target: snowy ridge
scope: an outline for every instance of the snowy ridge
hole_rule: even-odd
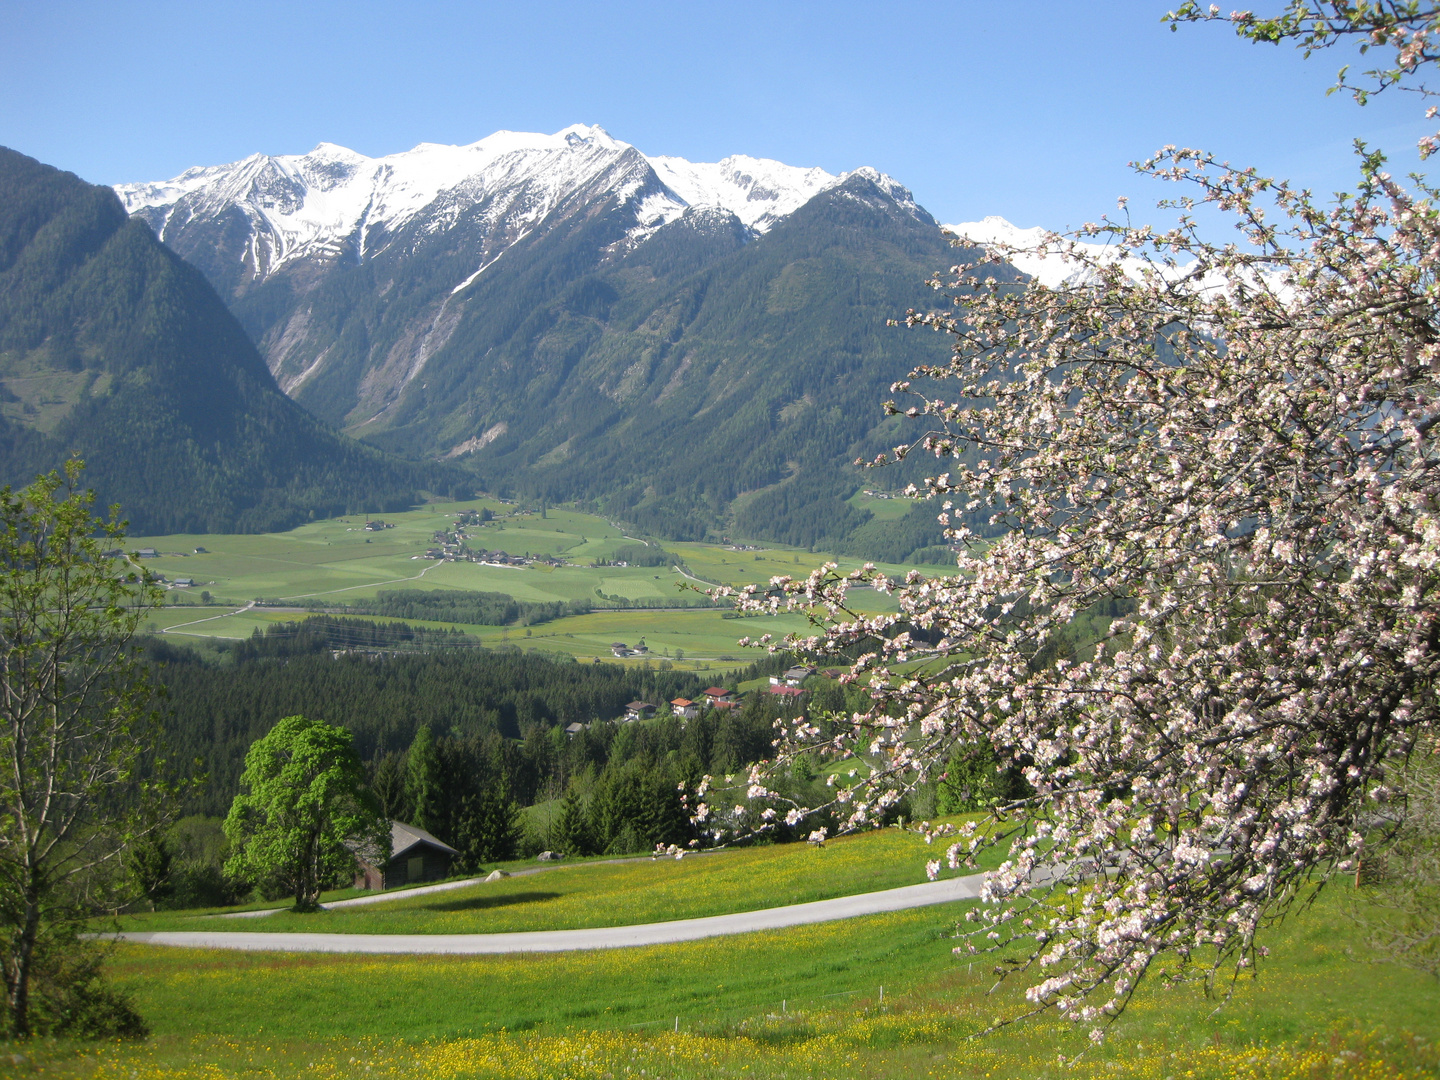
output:
[[[1060,253],[1066,242],[1044,227],[1019,228],[1000,216],[987,216],[983,221],[941,226],[949,233],[983,247],[1001,245],[1000,255],[1016,268],[1050,288],[1085,284],[1094,272]],[[1111,245],[1091,242],[1076,242],[1076,248],[1104,264],[1118,263],[1127,277],[1138,283],[1150,270],[1169,283],[1185,281],[1185,287],[1202,293],[1226,291],[1234,283],[1231,276],[1213,269],[1194,277],[1190,276],[1195,266],[1194,260],[1171,264],[1159,257],[1152,259],[1134,256],[1121,257]],[[1264,287],[1282,303],[1289,303],[1295,292],[1284,268],[1261,269],[1242,279],[1251,287]],[[1039,248],[1044,243],[1051,249],[1045,256],[1024,249]]]
[[[615,162],[628,148],[597,127],[574,125],[550,136],[502,131],[467,146],[423,144],[405,152],[373,159],[325,142],[308,154],[280,156],[255,155],[230,165],[191,169],[167,182],[117,185],[115,189],[130,213],[144,210],[162,239],[175,214],[204,218],[237,206],[250,217],[257,241],[264,236],[272,246],[255,261],[260,277],[297,258],[337,255],[352,238],[363,259],[368,236],[376,227],[391,234],[420,215],[433,212],[433,228],[443,228],[466,205],[491,192],[513,192],[516,196],[507,206],[520,230],[536,225],[568,193]]]
[[[1032,253],[1003,253],[1008,261],[1019,270],[1050,288],[1080,283],[1088,274],[1080,265],[1060,253],[1062,244],[1053,231],[1041,227],[1019,228],[1001,216],[987,216],[982,221],[941,226],[948,232],[981,246],[1000,245],[1015,249],[1037,248],[1048,241],[1050,252],[1043,256]],[[1080,242],[1076,246],[1088,255],[1109,262],[1117,257],[1108,244]],[[1121,261],[1127,275],[1139,278],[1151,263],[1139,258],[1127,257]]]
[[[836,183],[838,178],[818,168],[800,168],[772,160],[735,155],[714,163],[693,163],[678,157],[651,157],[647,159],[665,185],[689,206],[712,206],[729,210],[748,227],[762,233],[780,219],[796,210],[816,194]]]
[[[920,213],[906,188],[868,167],[841,175],[738,154],[714,163],[693,163],[677,157],[646,157],[594,125],[573,125],[551,135],[501,131],[468,146],[422,144],[404,152],[373,159],[328,142],[303,155],[255,155],[227,165],[193,168],[168,181],[122,184],[114,187],[129,213],[142,213],[164,240],[167,230],[238,209],[249,219],[252,239],[244,257],[256,278],[264,278],[289,263],[309,258],[334,259],[347,253],[360,261],[391,243],[399,230],[413,224],[427,234],[448,229],[473,206],[485,201],[484,219],[496,232],[478,253],[477,271],[455,288],[466,286],[506,249],[536,227],[567,197],[592,182],[608,183],[617,202],[632,202],[636,223],[630,235],[635,244],[692,208],[715,208],[732,213],[749,229],[760,234],[818,194],[856,175],[864,176],[913,212]],[[624,168],[626,154],[637,168]]]

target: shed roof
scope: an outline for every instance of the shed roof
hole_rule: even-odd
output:
[[[391,821],[391,859],[399,858],[419,845],[429,845],[452,855],[459,854],[456,850],[418,827],[397,821]]]

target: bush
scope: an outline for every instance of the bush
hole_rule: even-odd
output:
[[[29,987],[30,999],[28,1014],[31,1035],[68,1037],[86,1039],[143,1039],[150,1033],[148,1027],[134,1007],[129,994],[106,982],[100,972],[106,951],[97,945],[68,936],[65,940],[52,939],[38,944]],[[8,1000],[0,994],[0,1016],[8,1029],[12,1024]]]

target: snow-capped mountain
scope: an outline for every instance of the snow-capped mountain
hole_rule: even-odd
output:
[[[327,142],[305,155],[255,155],[231,164],[191,169],[172,180],[118,185],[115,189],[129,212],[146,220],[161,239],[204,271],[255,337],[282,389],[348,427],[377,423],[455,331],[479,278],[499,272],[536,246],[582,243],[585,253],[568,252],[569,269],[613,263],[671,226],[754,240],[823,192],[841,190],[851,177],[863,179],[876,196],[929,220],[901,185],[870,168],[841,175],[741,155],[698,165],[676,157],[647,157],[597,126],[575,125],[550,135],[502,131],[467,146],[426,145],[375,159]],[[347,345],[339,326],[353,323],[357,307],[371,309]],[[353,279],[358,267],[371,275],[363,286]],[[358,362],[351,345],[367,352]]]
[[[288,264],[311,258],[336,258],[349,251],[358,262],[384,250],[408,224],[422,220],[425,233],[439,233],[455,226],[468,208],[484,201],[487,224],[504,227],[500,244],[487,245],[475,273],[506,247],[537,227],[569,197],[625,161],[649,164],[650,177],[631,167],[616,177],[609,193],[621,204],[634,199],[632,238],[638,240],[692,208],[724,209],[757,234],[847,177],[738,154],[715,163],[693,163],[677,157],[645,157],[598,126],[574,125],[552,135],[501,131],[466,147],[425,143],[405,152],[374,158],[325,142],[306,155],[255,155],[230,164],[190,169],[171,180],[116,185],[115,190],[128,210],[145,218],[163,240],[171,240],[188,225],[238,210],[249,222],[250,244],[244,255],[252,279],[264,280]],[[892,190],[903,188],[872,170],[862,170]]]
[[[263,156],[116,189],[127,207],[210,279],[259,347],[282,389],[310,411],[377,446],[409,456],[455,461],[479,474],[486,487],[612,506],[617,516],[670,535],[700,536],[724,523],[731,501],[748,492],[745,532],[801,543],[860,527],[866,518],[846,503],[841,476],[857,456],[872,456],[892,438],[877,402],[911,367],[944,359],[944,341],[886,329],[887,319],[932,302],[924,280],[954,258],[937,224],[900,183],[868,167],[838,175],[742,155],[707,164],[647,155],[596,127],[574,126],[551,135],[499,132],[467,147],[426,145],[375,159],[327,143],[302,156]],[[928,520],[904,534],[914,546],[938,543]]]
[[[986,216],[984,220],[943,226],[944,231],[982,247],[994,247],[1011,265],[1050,288],[1076,283],[1085,279],[1089,271],[1063,253],[1071,241],[1058,239],[1053,231],[1042,227],[1020,228],[999,216]],[[1148,269],[1167,276],[1184,273],[1189,263],[1172,266],[1162,260],[1120,255],[1111,245],[1078,240],[1073,246],[1086,255],[1107,264],[1118,260],[1127,275],[1139,281]],[[1199,288],[1224,286],[1223,275],[1204,276],[1197,284]],[[1045,248],[1043,256],[1033,249]]]

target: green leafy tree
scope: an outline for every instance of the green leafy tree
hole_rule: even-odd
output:
[[[96,993],[98,966],[79,955],[87,950],[75,934],[89,912],[83,897],[134,842],[162,827],[168,792],[155,780],[157,720],[145,662],[132,640],[141,619],[158,601],[158,591],[145,580],[125,580],[101,551],[123,541],[123,522],[92,515],[93,494],[79,487],[82,463],[72,458],[61,473],[46,474],[20,492],[0,488],[0,960],[5,984],[4,1019],[12,1035],[23,1038],[37,1031],[73,1029],[86,1010],[75,996],[102,1004],[107,995]],[[131,1011],[119,1028],[133,1031],[138,1022]],[[92,1016],[84,1023],[104,1029],[105,1021]]]
[[[281,883],[294,897],[297,911],[315,910],[322,887],[355,872],[357,852],[375,857],[388,849],[388,825],[364,786],[365,770],[352,746],[351,732],[326,722],[293,715],[285,718],[250,748],[240,783],[246,790],[236,796],[224,826],[233,850],[225,869],[234,876]]]

